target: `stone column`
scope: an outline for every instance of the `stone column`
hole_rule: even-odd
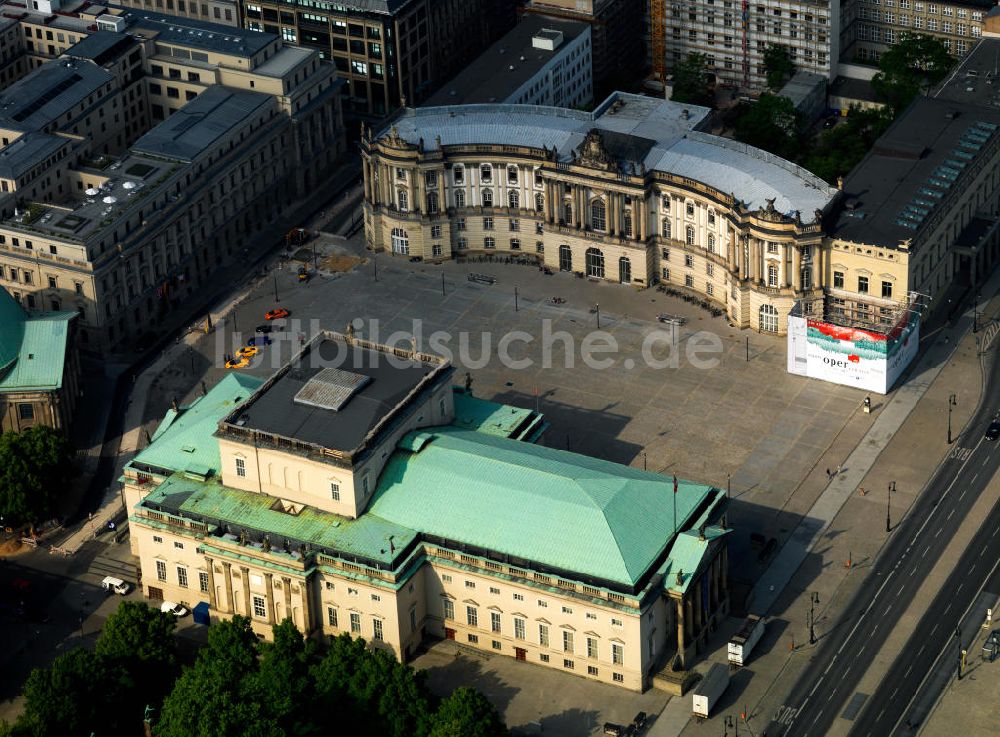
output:
[[[215,585],[214,572],[214,560],[211,558],[206,558],[208,569],[207,573],[208,577],[208,584],[210,604],[210,609],[218,610]]]
[[[308,581],[304,579],[300,585],[300,597],[303,615],[303,634],[308,637],[313,627],[312,620],[311,603],[311,599],[309,595],[308,585]]]
[[[252,618],[249,575],[249,571],[248,567],[242,566],[240,567],[243,591],[243,599],[245,614],[248,618]]]
[[[675,606],[677,631],[677,645],[678,653],[683,661],[683,655],[686,645],[686,628],[685,605],[683,597],[677,601]]]
[[[223,561],[226,592],[226,611],[229,613],[235,614],[232,580],[231,563]]]
[[[273,574],[268,571],[265,575],[265,586],[266,604],[267,620],[269,624],[274,624],[275,620],[274,614],[273,591]]]
[[[791,285],[796,293],[800,292],[802,288],[802,283],[801,276],[802,268],[801,249],[797,246],[791,246],[792,252],[792,266]]]
[[[620,217],[618,197],[617,193],[608,191],[607,196],[607,201],[608,205],[607,212],[607,231],[609,235],[614,236],[620,232]]]
[[[284,591],[285,617],[294,619],[291,604],[291,578],[283,575],[282,579],[282,583]]]

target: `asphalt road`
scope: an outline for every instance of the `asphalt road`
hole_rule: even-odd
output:
[[[768,737],[819,737],[826,734],[855,694],[856,686],[878,649],[908,605],[987,484],[1000,467],[1000,441],[986,441],[982,433],[1000,409],[1000,361],[993,361],[981,407],[906,517],[893,522],[891,538],[875,563],[868,582],[856,595],[830,631],[816,633],[822,639],[806,676],[799,681],[784,702],[785,706],[765,730]],[[955,636],[955,628],[967,607],[973,602],[1000,555],[1000,510],[997,506],[955,569],[962,574],[950,577],[914,633],[911,646],[905,647],[876,694],[866,700],[856,716],[851,734],[860,737],[890,735],[941,651]]]

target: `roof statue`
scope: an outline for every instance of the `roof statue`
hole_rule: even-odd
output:
[[[607,170],[611,169],[616,165],[604,145],[602,134],[593,128],[587,134],[583,142],[578,149],[580,163],[584,165]]]

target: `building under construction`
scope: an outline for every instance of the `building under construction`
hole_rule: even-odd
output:
[[[696,0],[647,0],[649,66],[654,80],[665,80],[678,62],[694,52],[704,54],[718,83],[750,90],[764,88],[766,79],[763,63],[764,52],[771,45],[787,46],[796,70],[817,73],[832,79],[840,49],[841,3],[824,0]]]

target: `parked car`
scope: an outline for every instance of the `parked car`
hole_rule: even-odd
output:
[[[250,337],[247,341],[247,345],[257,347],[266,346],[272,344],[272,339],[267,335],[257,335],[259,336]],[[269,328],[271,326],[265,326]]]
[[[107,591],[122,595],[128,594],[132,587],[126,582],[120,579],[111,576],[107,576],[102,581],[102,588]]]
[[[265,319],[269,321],[288,317],[290,314],[289,310],[282,308],[276,308],[265,313]]]
[[[256,356],[259,350],[256,346],[252,346],[248,345],[241,348],[237,351],[237,356],[243,357],[248,359]]]
[[[246,357],[240,356],[235,356],[226,361],[225,366],[228,369],[240,369],[245,368],[249,365],[249,361]]]
[[[169,601],[164,601],[161,606],[161,612],[172,614],[177,617],[182,617],[186,615],[188,611],[183,605]]]
[[[260,325],[256,327],[255,332],[258,334],[267,334],[273,332],[273,327],[269,325],[263,324],[265,325]]]
[[[989,441],[996,441],[1000,436],[1000,420],[994,420],[988,427],[985,434],[985,439]]]

